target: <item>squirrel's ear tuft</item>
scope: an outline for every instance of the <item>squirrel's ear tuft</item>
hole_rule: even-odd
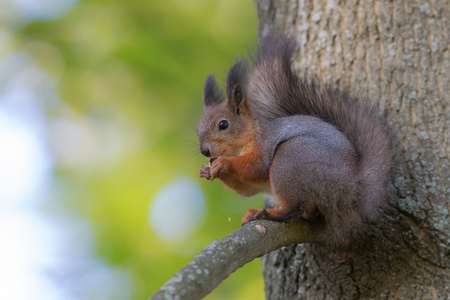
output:
[[[205,111],[207,107],[214,106],[222,102],[223,98],[223,93],[222,91],[217,84],[214,75],[208,75],[206,79],[204,87],[203,104]]]
[[[248,75],[249,71],[249,67],[246,61],[242,59],[234,64],[230,69],[228,73],[227,80],[227,97],[230,105],[238,107],[242,100],[246,98],[246,94],[245,89],[247,85]]]
[[[236,85],[234,88],[233,92],[233,96],[236,103],[240,103],[242,100],[244,96],[243,94],[243,90],[241,86],[240,85]]]

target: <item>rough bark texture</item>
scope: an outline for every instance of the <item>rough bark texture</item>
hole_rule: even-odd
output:
[[[300,46],[296,66],[300,73],[314,74],[323,80],[349,88],[352,93],[376,102],[396,134],[396,152],[398,161],[393,179],[396,195],[390,202],[392,208],[380,223],[373,226],[365,240],[344,252],[334,251],[312,244],[302,244],[281,249],[266,255],[263,260],[267,299],[450,299],[450,131],[450,107],[449,103],[450,85],[449,38],[450,11],[448,0],[416,1],[372,1],[294,0],[290,1],[272,0],[257,0],[260,35],[264,35],[274,27],[294,32]]]

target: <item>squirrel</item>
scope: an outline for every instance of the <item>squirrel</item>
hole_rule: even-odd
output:
[[[296,218],[303,218],[327,234],[327,244],[336,245],[347,244],[365,230],[367,223],[376,221],[387,204],[392,158],[391,152],[392,146],[390,128],[376,113],[373,107],[365,104],[345,91],[297,75],[293,69],[293,57],[297,47],[294,38],[278,33],[271,33],[265,38],[261,39],[257,50],[250,60],[251,64],[245,59],[239,60],[231,67],[227,76],[225,98],[213,75],[209,75],[205,80],[203,100],[204,114],[198,125],[197,131],[201,153],[210,159],[209,165],[203,165],[199,172],[200,178],[212,180],[216,178],[241,195],[252,196],[259,193],[271,195],[275,201],[274,209],[249,209],[242,220],[242,226],[254,220],[263,219],[277,221],[285,221]]]

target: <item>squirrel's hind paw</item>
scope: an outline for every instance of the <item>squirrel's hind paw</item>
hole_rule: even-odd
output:
[[[249,209],[243,218],[241,222],[241,226],[243,226],[247,224],[252,221],[261,219],[265,219],[265,218],[267,215],[267,211],[263,208],[259,209]]]
[[[297,209],[293,210],[291,209],[287,210],[280,207],[277,209],[267,209],[267,210],[263,208],[259,209],[249,209],[246,214],[243,218],[240,224],[243,226],[252,221],[257,220],[262,220],[262,219],[280,222],[286,221],[291,219],[298,218],[302,217],[304,210],[302,209]]]

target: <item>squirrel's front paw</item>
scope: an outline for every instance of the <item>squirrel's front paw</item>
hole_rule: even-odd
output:
[[[199,173],[199,177],[202,178],[206,178],[208,180],[212,179],[211,178],[210,169],[209,165],[202,165],[200,170]]]
[[[211,181],[215,179],[216,178],[220,178],[221,175],[226,171],[228,164],[227,165],[228,161],[222,156],[220,156],[212,162],[210,169]]]

